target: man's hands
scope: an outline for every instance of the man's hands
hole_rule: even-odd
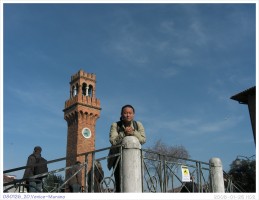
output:
[[[132,136],[134,133],[134,129],[133,128],[129,126],[130,127],[126,127],[124,131],[125,135],[128,136]]]

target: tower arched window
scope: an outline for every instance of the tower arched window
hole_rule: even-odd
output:
[[[76,85],[72,87],[73,92],[73,96],[76,96],[78,92],[77,91],[77,87],[78,89],[77,85]]]
[[[93,86],[91,85],[89,85],[88,93],[91,98],[93,94]]]
[[[82,94],[83,96],[87,96],[87,84],[85,83],[83,83],[82,88]]]

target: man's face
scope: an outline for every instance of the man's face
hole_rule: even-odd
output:
[[[128,122],[132,121],[134,118],[134,113],[132,108],[128,107],[127,107],[123,109],[123,111],[122,115],[123,121]]]
[[[35,154],[41,154],[41,150],[40,149],[36,149],[35,152]]]

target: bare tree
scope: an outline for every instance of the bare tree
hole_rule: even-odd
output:
[[[151,182],[153,178],[153,180],[158,179],[159,184],[161,189],[167,186],[163,185],[165,184],[165,178],[167,184],[170,177],[171,176],[172,176],[171,172],[175,169],[177,168],[177,163],[182,162],[180,163],[184,163],[186,161],[183,159],[188,159],[190,156],[188,152],[185,148],[185,147],[181,145],[177,146],[178,145],[173,145],[171,146],[164,143],[160,140],[158,140],[154,145],[148,148],[146,153],[145,154],[145,160],[146,158],[145,166],[146,171],[148,171],[154,175],[150,177]],[[153,183],[150,184],[153,185]]]
[[[166,161],[177,162],[178,160],[187,159],[191,156],[189,155],[188,151],[185,148],[185,147],[181,145],[177,146],[177,145],[170,146],[164,143],[160,140],[158,140],[154,145],[146,149],[148,150],[145,155],[145,157],[151,160],[157,160]]]

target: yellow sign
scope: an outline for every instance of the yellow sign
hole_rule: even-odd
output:
[[[182,181],[185,182],[190,182],[191,180],[190,179],[190,175],[189,170],[187,166],[181,166],[182,172]]]

